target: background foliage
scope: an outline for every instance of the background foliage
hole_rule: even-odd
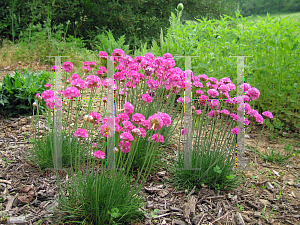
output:
[[[159,34],[161,27],[165,31],[169,24],[168,19],[171,11],[175,11],[178,1],[170,0],[122,0],[116,1],[102,0],[98,1],[84,0],[76,0],[72,1],[64,0],[46,0],[28,1],[4,0],[0,2],[0,34],[1,38],[8,38],[13,41],[20,38],[20,35],[27,29],[31,29],[34,25],[43,24],[47,19],[51,19],[51,27],[57,26],[61,25],[67,31],[67,35],[77,38],[84,38],[88,48],[93,49],[93,44],[94,38],[102,32],[111,30],[117,40],[125,34],[127,44],[132,48],[146,41],[150,42],[154,38],[159,38]],[[222,14],[232,14],[233,1],[228,1],[220,0],[214,1],[194,0],[190,1],[184,0],[184,17],[191,19],[195,17],[200,18],[200,16],[208,16],[211,18],[217,18]]]
[[[296,12],[300,11],[300,0],[248,0],[238,0],[239,6],[240,9],[243,16],[247,16],[259,14],[265,14],[268,12],[276,13],[283,12]]]

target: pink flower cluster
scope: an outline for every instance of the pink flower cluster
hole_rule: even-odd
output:
[[[145,138],[147,134],[147,130],[152,129],[156,131],[157,130],[161,129],[164,125],[168,127],[171,125],[172,121],[171,117],[166,113],[158,112],[151,116],[146,120],[144,115],[137,113],[133,114],[134,108],[132,104],[127,101],[124,105],[125,112],[120,114],[116,117],[114,117],[114,130],[112,126],[112,122],[109,126],[108,118],[103,118],[102,123],[103,123],[100,128],[100,134],[105,137],[107,137],[109,133],[113,133],[114,131],[120,134],[120,138],[121,140],[118,145],[122,152],[128,153],[131,148],[131,142],[136,140],[139,137]],[[162,135],[154,134],[151,139],[155,141],[161,142],[165,141]]]

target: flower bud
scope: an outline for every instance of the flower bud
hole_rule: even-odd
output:
[[[119,149],[115,147],[114,147],[113,151],[115,152],[113,153],[118,153],[119,151]]]
[[[185,8],[184,7],[182,3],[179,3],[177,7],[178,12],[179,11],[181,11]]]
[[[34,101],[32,105],[34,106],[32,107],[35,107],[37,106],[37,103],[35,102]]]
[[[85,115],[84,117],[84,121],[87,122],[89,122],[89,115]]]
[[[42,99],[41,95],[38,93],[35,95],[35,98],[39,101],[43,100]]]
[[[93,143],[92,149],[96,149],[97,147],[97,143]]]

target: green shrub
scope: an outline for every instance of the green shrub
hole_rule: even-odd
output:
[[[36,93],[42,93],[45,89],[44,85],[49,81],[51,77],[51,73],[44,71],[36,72],[25,70],[21,72],[16,71],[12,74],[8,74],[3,77],[3,84],[0,83],[0,113],[6,116],[23,115],[32,115],[33,109],[32,103],[34,102]],[[45,109],[45,104],[42,104],[40,110]]]

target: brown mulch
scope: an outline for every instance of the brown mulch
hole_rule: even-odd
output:
[[[145,212],[145,219],[141,224],[298,224],[300,217],[300,208],[299,155],[294,157],[289,163],[281,166],[266,162],[257,157],[255,163],[254,154],[247,150],[246,155],[253,163],[248,166],[249,169],[246,174],[246,180],[242,186],[233,191],[214,191],[203,187],[199,193],[183,191],[171,185],[169,181],[172,174],[168,169],[171,161],[165,160],[166,165],[150,176],[143,191],[147,199],[146,205],[142,208]],[[7,119],[0,117],[0,164],[0,199],[2,203],[0,210],[6,217],[1,217],[1,223],[17,221],[27,221],[22,224],[37,224],[37,221],[50,215],[56,204],[58,189],[56,182],[56,177],[53,171],[43,171],[28,162],[25,157],[30,146],[27,134],[33,133],[29,117],[23,117]],[[258,148],[263,149],[267,147],[282,148],[283,144],[275,141],[270,142],[264,134]],[[250,138],[245,140],[248,145],[255,145],[259,134],[258,129],[250,132]],[[171,149],[166,149],[164,154],[173,155],[176,151],[176,144]],[[149,213],[155,209],[160,209],[155,219]],[[51,219],[46,219],[43,224],[51,224]]]

